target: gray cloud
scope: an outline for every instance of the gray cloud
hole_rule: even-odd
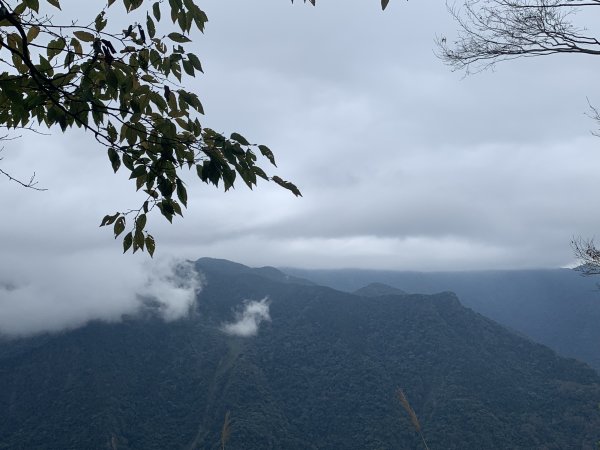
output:
[[[155,262],[138,260],[133,262],[124,258],[114,258],[103,252],[88,251],[84,254],[62,255],[47,260],[25,259],[19,260],[15,258],[9,263],[4,259],[0,264],[0,335],[11,336],[20,336],[53,331],[81,326],[91,320],[101,320],[109,322],[119,321],[124,314],[135,314],[151,299],[154,309],[166,320],[174,320],[187,314],[200,288],[200,279],[189,262],[163,259]]]
[[[253,192],[241,185],[228,193],[198,183],[193,172],[188,176],[190,208],[172,226],[159,217],[150,217],[148,225],[157,242],[157,258],[195,259],[201,256],[225,257],[248,264],[312,267],[354,267],[425,270],[555,267],[573,262],[569,241],[572,235],[595,236],[600,222],[600,210],[594,207],[600,189],[598,139],[589,134],[596,124],[585,116],[587,100],[600,105],[594,94],[600,59],[562,56],[515,61],[497,66],[497,71],[466,77],[449,71],[432,53],[434,35],[455,30],[443,3],[434,6],[411,2],[392,2],[383,14],[374,1],[348,3],[320,2],[316,8],[301,3],[229,1],[206,4],[210,20],[205,35],[194,35],[194,51],[202,60],[206,75],[183,81],[201,97],[208,116],[201,123],[224,132],[239,131],[251,141],[269,145],[275,153],[279,167],[270,171],[299,184],[305,197],[298,199],[264,182]],[[0,178],[2,213],[0,228],[0,328],[3,333],[17,334],[75,326],[92,319],[117,320],[123,313],[136,312],[150,272],[147,255],[120,255],[120,242],[98,226],[103,215],[139,206],[142,200],[124,172],[113,175],[104,149],[78,130],[47,136],[25,135],[20,140],[4,142],[2,169],[26,179],[34,170],[47,192],[31,192]],[[167,318],[183,312],[190,298],[177,288],[168,297],[179,300],[164,308]],[[73,1],[68,13],[77,14],[87,8]]]
[[[235,312],[235,321],[228,323],[224,323],[221,328],[223,332],[229,335],[243,337],[248,337],[255,336],[258,332],[259,327],[262,322],[271,320],[269,312],[270,305],[268,297],[266,297],[259,301],[245,300],[240,311]]]

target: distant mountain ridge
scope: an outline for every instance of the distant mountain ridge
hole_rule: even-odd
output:
[[[498,324],[462,306],[455,294],[392,294],[364,297],[305,282],[272,268],[254,269],[230,262],[203,258],[195,263],[206,281],[189,318],[169,323],[149,314],[114,324],[94,323],[73,331],[0,344],[0,449],[75,449],[217,449],[225,411],[231,411],[232,431],[226,450],[291,449],[419,449],[419,439],[395,397],[395,390],[402,386],[418,416],[431,449],[592,449],[600,436],[600,377],[583,363],[559,357],[549,349],[519,337]],[[235,320],[242,306],[268,297],[270,319],[262,323],[256,336],[244,338],[224,334],[223,323]]]
[[[284,268],[285,273],[309,279],[316,283],[344,291],[351,292],[372,282],[379,282],[413,293],[430,294],[443,291],[451,291],[456,293],[464,305],[538,342],[548,346],[563,355],[583,360],[600,372],[600,291],[597,284],[600,277],[583,277],[579,272],[568,269],[515,270],[509,271],[435,272],[405,272],[350,269],[336,270],[311,270]]]
[[[360,296],[367,297],[373,297],[385,295],[408,295],[405,291],[388,285],[383,283],[372,282],[365,286],[354,291],[353,293]]]
[[[233,275],[246,274],[251,274],[275,281],[287,283],[314,285],[316,283],[303,278],[290,275],[274,267],[267,266],[256,268],[249,267],[242,264],[223,259],[204,257],[197,260],[195,263],[196,268],[202,271]]]

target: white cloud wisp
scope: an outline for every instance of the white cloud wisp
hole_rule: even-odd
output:
[[[229,335],[243,337],[248,337],[255,336],[258,332],[260,324],[264,321],[271,321],[269,310],[270,304],[268,297],[266,297],[259,301],[250,301],[246,300],[243,305],[243,310],[235,313],[235,321],[230,323],[226,323],[222,325],[222,331]]]
[[[172,259],[144,260],[132,260],[121,255],[96,252],[83,257],[78,254],[39,259],[11,258],[0,262],[0,336],[12,337],[33,335],[44,332],[53,332],[80,327],[93,320],[117,322],[125,315],[134,315],[150,303],[163,319],[169,321],[185,316],[193,305],[201,286],[201,278],[190,262]]]

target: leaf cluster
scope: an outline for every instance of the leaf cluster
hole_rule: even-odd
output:
[[[7,0],[0,0],[0,61],[6,70],[0,73],[0,125],[10,129],[28,127],[34,124],[52,129],[58,127],[64,132],[74,127],[81,128],[93,135],[98,143],[106,149],[108,159],[114,171],[124,171],[146,198],[138,208],[104,216],[100,226],[112,226],[115,238],[122,236],[124,251],[147,250],[151,256],[156,248],[154,238],[146,230],[148,214],[156,210],[170,223],[188,204],[187,188],[182,178],[183,169],[195,169],[200,181],[229,190],[239,178],[252,190],[259,178],[274,182],[298,196],[300,192],[295,185],[276,176],[269,176],[259,165],[257,153],[275,167],[274,155],[268,147],[251,143],[237,132],[228,136],[203,126],[199,119],[205,112],[197,94],[181,86],[184,77],[194,77],[203,70],[200,58],[186,49],[193,29],[203,32],[208,18],[193,0],[159,0],[152,3],[141,0],[110,0],[90,23],[57,24],[48,9],[61,8],[61,0],[23,0],[15,4]],[[131,22],[125,30],[113,30],[109,25],[115,2],[122,4],[127,15],[138,9],[132,17],[140,17],[141,6],[148,5],[144,20]],[[159,24],[171,19],[167,34],[159,33]]]

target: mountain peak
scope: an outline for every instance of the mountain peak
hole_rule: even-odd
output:
[[[203,271],[215,272],[231,274],[238,273],[246,271],[250,269],[249,267],[239,263],[234,262],[224,259],[213,258],[207,257],[203,257],[198,259],[195,263],[196,269]]]
[[[197,270],[206,274],[217,274],[223,276],[242,275],[250,274],[274,281],[284,283],[288,283],[308,285],[315,285],[310,281],[287,274],[272,266],[266,266],[258,268],[251,267],[224,259],[220,259],[207,257],[201,257],[194,263]]]
[[[407,292],[389,285],[382,283],[374,282],[354,291],[354,294],[359,296],[366,297],[374,297],[386,295],[407,295]]]

